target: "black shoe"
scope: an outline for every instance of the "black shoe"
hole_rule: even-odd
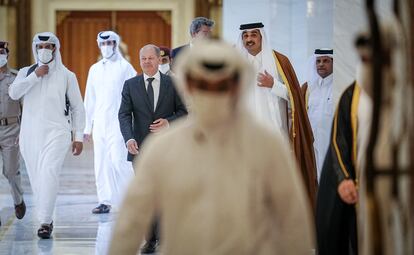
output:
[[[158,242],[157,241],[155,242],[146,242],[142,248],[140,249],[140,253],[143,254],[151,254],[156,252],[158,246]]]
[[[26,211],[26,206],[24,200],[22,200],[22,201],[19,205],[15,205],[15,214],[18,219],[22,219],[25,215]]]
[[[45,223],[40,225],[42,226],[38,229],[38,234],[37,232],[38,237],[42,238],[43,239],[49,239],[52,233],[53,229],[53,222],[49,224]]]
[[[109,213],[111,209],[111,206],[110,205],[100,204],[100,205],[93,209],[92,212],[94,214],[100,214]]]

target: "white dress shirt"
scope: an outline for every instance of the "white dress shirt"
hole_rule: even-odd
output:
[[[324,160],[330,143],[330,135],[334,112],[334,108],[332,96],[333,74],[332,74],[324,78],[319,78],[315,83],[309,84],[308,112],[309,119],[314,136],[314,146],[317,169],[318,182],[320,178]]]

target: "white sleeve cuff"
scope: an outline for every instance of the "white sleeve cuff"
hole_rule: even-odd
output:
[[[287,101],[289,101],[287,88],[286,87],[284,84],[279,81],[275,79],[275,82],[272,88],[271,89],[271,93],[276,96],[280,97],[286,100]]]
[[[132,140],[136,141],[135,140],[135,139],[132,138],[128,140],[125,145],[127,146],[128,142]]]
[[[88,125],[88,123],[85,127],[85,128],[83,133],[86,134],[91,134],[92,132],[92,125]]]
[[[79,131],[75,132],[75,134],[74,141],[81,142],[83,142],[83,132],[77,132]]]

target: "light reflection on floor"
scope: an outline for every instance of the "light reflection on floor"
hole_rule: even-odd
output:
[[[25,194],[24,198],[27,206],[27,213],[21,221],[14,216],[14,208],[7,181],[2,175],[0,179],[0,217],[2,225],[0,227],[0,255],[17,255],[30,254],[59,255],[63,254],[102,255],[106,254],[111,235],[111,230],[117,215],[116,211],[102,215],[95,215],[91,213],[92,208],[96,206],[97,201],[93,167],[93,153],[91,145],[86,145],[85,151],[79,159],[69,155],[66,160],[61,175],[60,191],[57,200],[53,234],[53,238],[49,240],[40,240],[37,236],[37,230],[39,226],[35,218],[30,185],[23,165],[22,170],[22,175]],[[2,164],[0,159],[0,169]]]

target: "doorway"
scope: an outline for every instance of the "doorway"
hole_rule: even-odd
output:
[[[82,96],[84,95],[87,77],[90,66],[100,58],[100,52],[96,40],[97,35],[100,31],[107,30],[112,30],[118,33],[121,38],[121,50],[126,58],[134,67],[138,73],[142,72],[139,63],[139,49],[143,46],[150,43],[161,46],[171,47],[171,11],[57,11],[56,15],[57,35],[60,40],[61,46],[62,61],[67,68],[75,73],[78,79],[79,84]]]

